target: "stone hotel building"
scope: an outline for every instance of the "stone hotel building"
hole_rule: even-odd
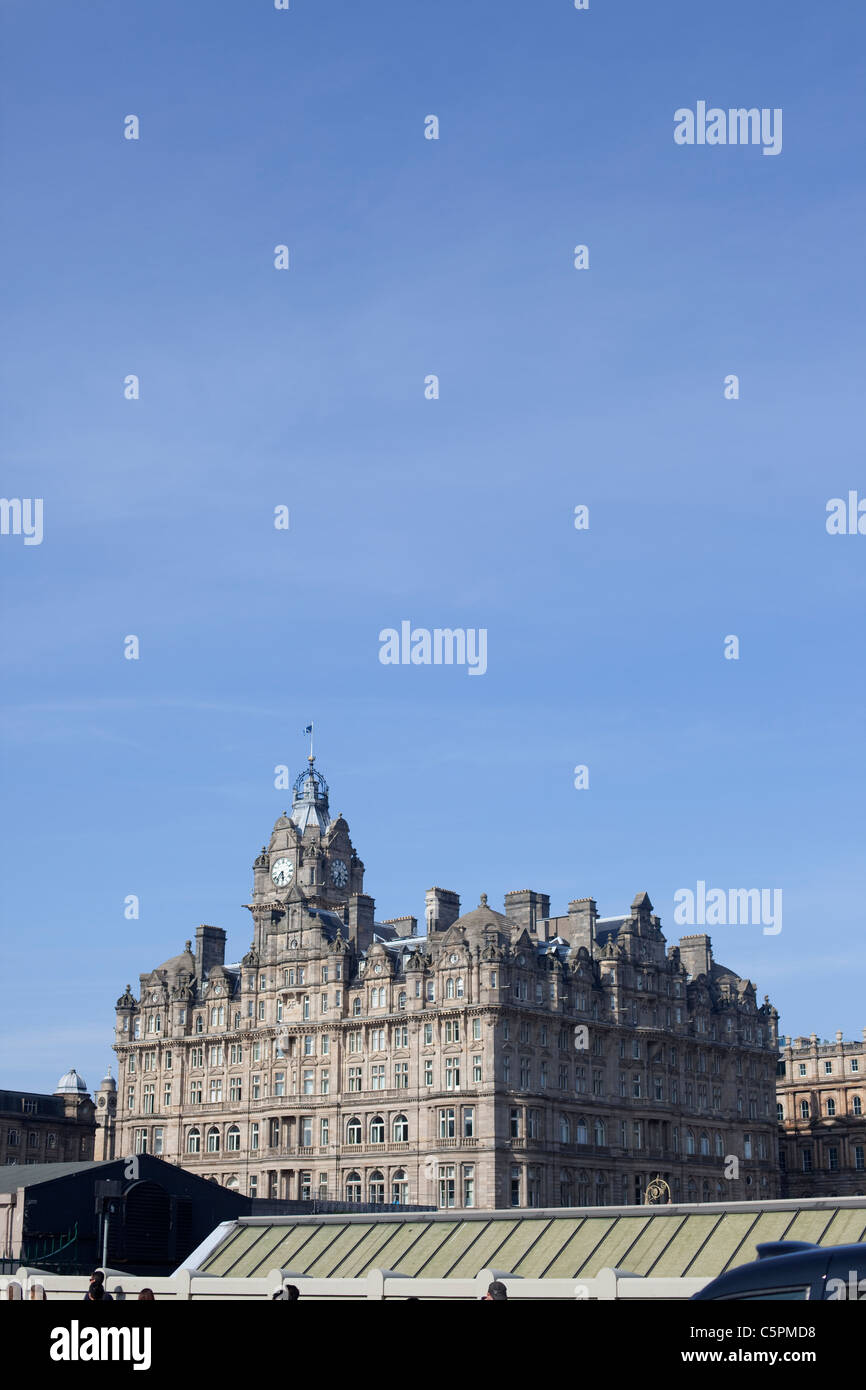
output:
[[[564,916],[551,916],[548,895],[528,889],[506,893],[503,913],[482,901],[463,914],[456,892],[429,889],[423,931],[413,916],[377,923],[346,820],[330,816],[328,787],[311,756],[253,869],[252,944],[241,960],[226,964],[224,930],[202,925],[180,954],[141,975],[136,997],[128,987],[116,1005],[118,1153],[154,1153],[243,1193],[263,1197],[433,1204],[445,1208],[603,1205],[641,1202],[652,1179],[663,1177],[675,1202],[776,1197],[776,1111],[777,1013],[767,1000],[758,1005],[753,984],[714,960],[707,935],[688,936],[669,948],[646,892],[621,917],[601,918],[591,897],[574,900]]]

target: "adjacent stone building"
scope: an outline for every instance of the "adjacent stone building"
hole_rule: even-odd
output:
[[[93,1159],[96,1126],[94,1105],[84,1080],[73,1068],[62,1076],[53,1095],[0,1089],[0,1166],[45,1164]]]
[[[246,1195],[284,1199],[323,1196],[352,1201],[427,1203],[452,1208],[640,1203],[652,1178],[663,1177],[675,1202],[777,1196],[775,1095],[777,1014],[767,999],[758,1005],[753,984],[714,960],[709,937],[700,933],[668,948],[646,892],[620,917],[600,918],[592,898],[576,899],[563,916],[551,916],[548,895],[529,889],[506,894],[503,913],[482,901],[463,915],[457,893],[435,887],[427,891],[424,931],[411,915],[376,924],[373,899],[364,893],[364,870],[342,815],[331,818],[327,785],[311,758],[295,784],[291,810],[280,817],[253,867],[253,940],[242,960],[226,964],[224,930],[203,924],[181,953],[141,976],[117,1001],[118,1151],[157,1154]]]
[[[782,1195],[794,1197],[866,1195],[866,1028],[860,1041],[843,1041],[843,1032],[837,1031],[835,1042],[819,1042],[817,1036],[786,1038],[778,1062],[777,1101]]]

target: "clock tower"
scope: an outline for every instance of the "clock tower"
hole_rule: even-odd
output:
[[[255,861],[252,905],[279,911],[299,900],[309,907],[334,912],[344,918],[350,898],[363,892],[364,867],[351,842],[348,825],[341,815],[332,820],[329,809],[329,789],[311,754],[307,760],[308,766],[294,782],[291,810],[283,813],[276,821],[269,842]]]

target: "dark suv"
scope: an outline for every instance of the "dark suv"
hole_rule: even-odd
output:
[[[800,1241],[778,1241],[757,1245],[758,1259],[725,1272],[692,1296],[693,1300],[866,1300],[866,1243],[823,1247]]]

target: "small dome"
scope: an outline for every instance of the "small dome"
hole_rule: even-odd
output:
[[[72,1068],[61,1077],[55,1090],[55,1094],[87,1094],[88,1089],[86,1083],[80,1075]]]

